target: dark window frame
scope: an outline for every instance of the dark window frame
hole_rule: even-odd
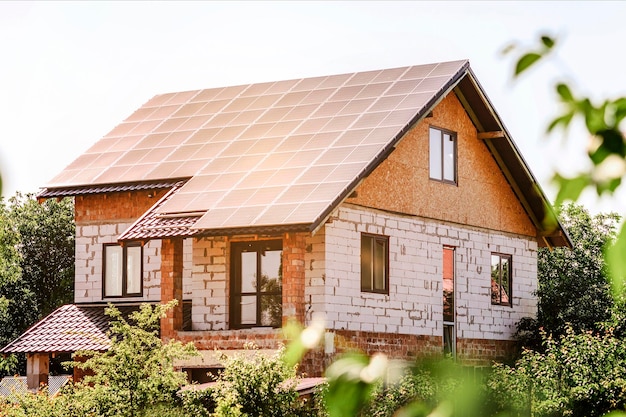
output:
[[[457,133],[446,129],[434,126],[429,126],[428,138],[429,156],[429,178],[430,180],[452,185],[458,185],[458,140]],[[440,165],[441,169],[440,174],[441,178],[435,178],[431,176],[431,171],[430,160],[433,149],[431,148],[430,137],[433,130],[440,133],[440,148],[441,152],[440,159]],[[445,152],[443,151],[444,147],[444,134],[449,135],[453,140],[454,147],[453,156],[453,166],[454,180],[449,180],[444,178],[445,166]]]
[[[497,253],[495,252],[490,255],[490,292],[491,304],[494,305],[513,307],[513,295],[512,291],[513,285],[513,263],[511,254]],[[496,286],[499,288],[504,288],[502,284],[503,271],[502,264],[503,259],[507,259],[508,271],[508,284],[505,293],[509,301],[503,301],[502,291],[499,291],[499,294],[495,294],[493,289],[494,281]],[[492,268],[493,266],[492,258],[494,257],[498,257],[498,279],[494,280]]]
[[[389,236],[366,233],[361,233],[360,260],[361,292],[381,294],[389,295]],[[378,269],[375,263],[374,249],[377,242],[384,242],[384,256],[385,258],[383,267],[384,275],[383,281],[384,288],[376,288],[375,284],[377,281],[375,274]],[[369,271],[371,271],[370,277],[366,280],[364,268],[364,264],[366,261],[363,254],[365,240],[370,240],[370,254],[369,258],[370,262]],[[369,285],[365,285],[365,281],[369,281]]]
[[[283,287],[281,282],[280,292],[276,291],[272,292],[262,291],[259,284],[260,271],[262,264],[258,260],[262,253],[268,250],[280,250],[282,257],[283,243],[281,239],[274,239],[272,240],[244,241],[231,243],[230,261],[230,273],[229,310],[230,315],[229,324],[229,329],[242,329],[264,327],[280,328],[282,325],[282,319],[279,326],[267,326],[261,324],[261,316],[262,308],[261,298],[264,296],[275,296],[280,295],[281,303],[282,308],[282,301]],[[254,292],[246,292],[242,291],[242,278],[241,254],[245,252],[257,252],[257,284]],[[242,296],[252,296],[256,296],[256,324],[242,324],[241,309],[236,307],[240,306]]]
[[[144,256],[143,251],[143,245],[137,243],[133,243],[121,245],[116,243],[103,244],[102,257],[102,299],[110,298],[134,298],[143,297],[143,286],[144,264],[143,260]],[[118,247],[122,249],[122,291],[121,295],[110,295],[106,294],[106,283],[107,261],[106,250],[111,247]],[[136,247],[140,248],[140,260],[141,258],[139,277],[139,293],[131,293],[127,292],[128,276],[127,266],[128,258],[128,247],[136,248]]]

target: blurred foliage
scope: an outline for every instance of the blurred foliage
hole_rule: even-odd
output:
[[[581,94],[568,82],[557,81],[554,87],[557,99],[561,105],[559,112],[548,125],[547,130],[548,134],[560,128],[566,133],[576,119],[583,122],[589,139],[587,152],[590,168],[572,176],[564,176],[557,172],[552,178],[558,187],[558,192],[555,203],[559,207],[564,201],[577,201],[584,189],[595,189],[597,195],[611,195],[617,190],[626,174],[626,141],[621,126],[626,114],[626,97],[607,98],[595,103],[592,99]],[[552,36],[542,35],[537,47],[521,50],[516,45],[505,48],[505,53],[518,53],[514,74],[516,78],[555,53],[557,42]],[[613,292],[617,297],[623,290],[626,277],[626,224],[620,230],[614,244],[605,251],[610,272]]]

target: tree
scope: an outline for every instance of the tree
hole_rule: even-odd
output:
[[[68,198],[60,200],[48,199],[40,203],[31,195],[24,196],[18,193],[11,198],[10,221],[17,235],[18,240],[17,249],[20,256],[20,263],[22,274],[22,282],[36,295],[37,311],[38,317],[44,317],[61,305],[73,302],[74,296],[73,290],[75,257],[75,226],[72,200]]]
[[[577,332],[601,330],[601,323],[609,319],[614,304],[610,289],[610,281],[604,256],[604,249],[615,240],[617,225],[620,219],[616,213],[592,215],[580,205],[568,204],[561,208],[559,216],[569,234],[573,244],[572,249],[564,248],[541,248],[538,252],[538,310],[536,319],[525,319],[518,325],[518,333],[526,346],[538,349],[541,345],[540,329],[557,338],[563,335],[568,327]]]
[[[12,226],[9,211],[0,198],[0,345],[4,346],[17,337],[37,319],[36,299],[35,295],[22,279],[19,254],[17,249],[18,238]],[[9,360],[0,358],[0,374],[7,373],[16,366],[15,357]]]
[[[111,306],[105,311],[112,319],[110,332],[111,346],[107,352],[77,352],[75,357],[85,358],[85,361],[74,361],[72,365],[90,373],[77,389],[82,399],[83,406],[91,403],[98,411],[95,415],[106,416],[132,416],[151,415],[147,410],[161,403],[173,404],[177,392],[186,381],[186,374],[174,370],[174,360],[195,355],[197,351],[191,342],[186,345],[174,340],[164,344],[159,337],[158,332],[161,318],[165,316],[166,311],[176,304],[175,300],[165,305],[158,305],[154,307],[144,304],[126,320],[115,307]]]

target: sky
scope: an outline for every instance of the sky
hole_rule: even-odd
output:
[[[546,126],[559,110],[553,86],[561,79],[570,83],[576,91],[595,99],[626,96],[625,56],[620,46],[626,37],[626,2],[531,2],[359,1],[270,2],[22,2],[0,1],[0,169],[4,197],[37,191],[88,148],[154,95],[171,92],[405,66],[469,58],[472,68],[548,198],[554,200],[555,190],[549,181],[555,171],[573,175],[584,167],[587,137],[574,127],[568,134],[545,135]],[[501,54],[505,47],[513,43],[523,49],[535,45],[540,33],[558,38],[556,53],[552,59],[516,81],[512,76],[514,56]],[[582,201],[592,212],[619,211],[626,215],[626,199],[624,191],[611,199],[600,201],[587,194]]]

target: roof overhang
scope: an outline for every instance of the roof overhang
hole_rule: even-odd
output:
[[[567,232],[560,222],[553,208],[538,182],[532,173],[504,124],[471,69],[467,68],[466,74],[454,89],[455,92],[478,131],[478,139],[484,141],[536,229],[539,247],[554,247],[565,246],[571,248],[572,244]]]

